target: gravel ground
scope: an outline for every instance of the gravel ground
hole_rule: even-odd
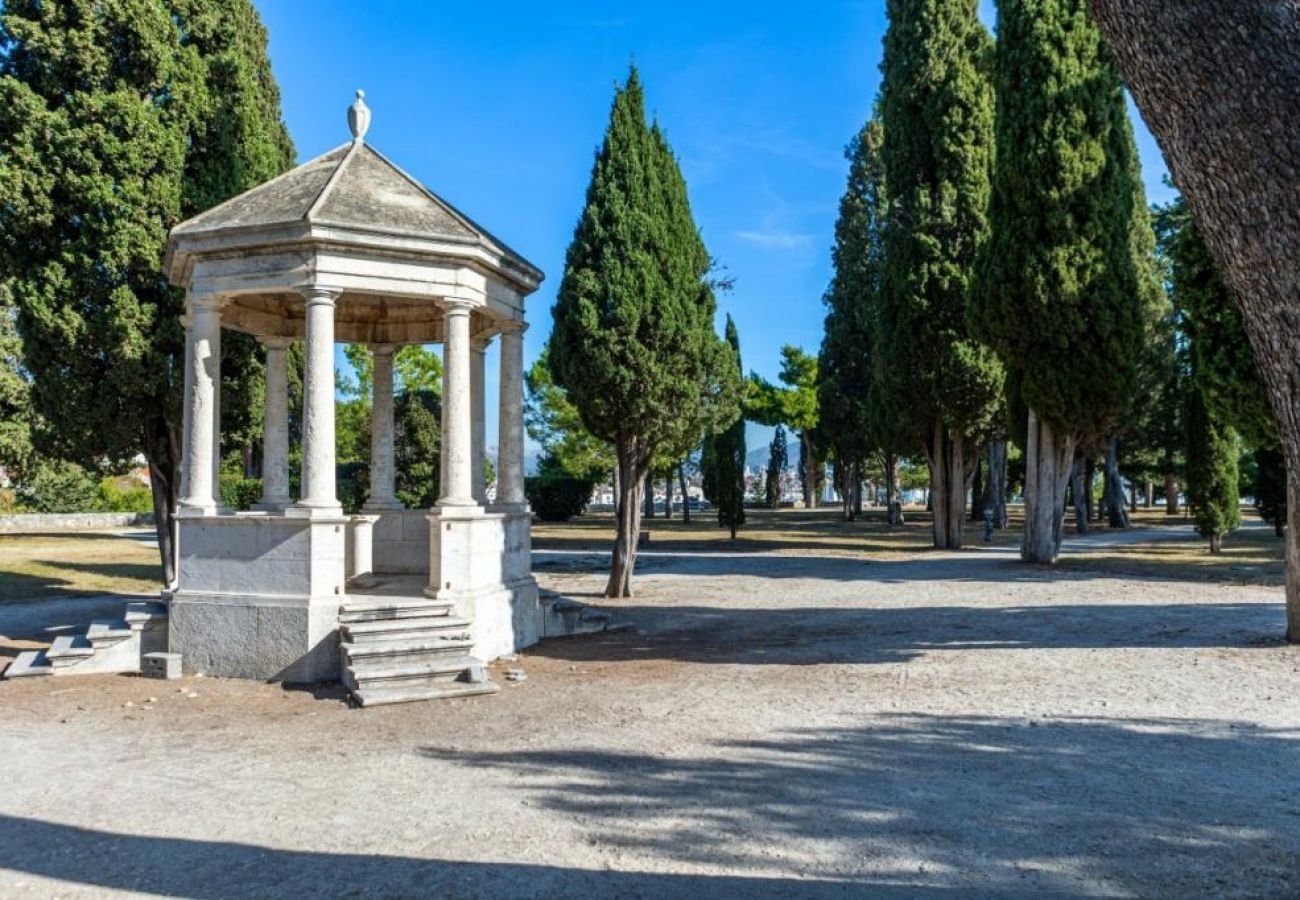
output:
[[[635,599],[610,605],[635,631],[545,643],[520,658],[529,678],[491,697],[360,711],[347,709],[337,688],[312,692],[210,678],[168,684],[127,677],[68,677],[1,682],[0,895],[7,897],[133,893],[194,896],[662,897],[927,895],[1300,896],[1300,699],[1300,648],[1282,645],[1283,613],[1279,589],[1045,571],[1021,565],[1006,551],[971,550],[883,563],[837,556],[647,554]],[[604,584],[582,558],[549,554],[537,560],[544,585],[586,599]]]

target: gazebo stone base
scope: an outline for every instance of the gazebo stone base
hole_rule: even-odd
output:
[[[513,585],[462,594],[453,594],[458,614],[472,620],[471,631],[476,655],[487,662],[536,644],[541,638],[541,613],[538,584],[529,577]]]

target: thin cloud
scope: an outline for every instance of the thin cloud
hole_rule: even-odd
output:
[[[769,230],[762,231],[742,230],[734,232],[734,236],[743,242],[768,249],[790,250],[806,248],[812,244],[814,236],[810,234]]]

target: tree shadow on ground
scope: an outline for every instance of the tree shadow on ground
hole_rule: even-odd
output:
[[[722,603],[716,606],[679,606],[623,605],[611,607],[617,619],[635,627],[581,638],[548,640],[529,650],[530,655],[574,662],[607,662],[661,660],[714,664],[775,665],[874,664],[905,662],[926,653],[1043,649],[1282,648],[1285,613],[1281,604],[1244,603],[1116,604],[1054,604],[1009,606],[933,605],[880,608],[845,608],[831,604],[786,608],[744,608]]]
[[[427,747],[429,758],[463,767],[500,770],[529,804],[558,812],[587,831],[590,840],[690,867],[705,865],[758,868],[803,860],[810,870],[867,872],[898,885],[1003,894],[1020,890],[1184,895],[1195,893],[1283,894],[1300,890],[1300,823],[1284,773],[1300,771],[1300,732],[1224,722],[1189,720],[1041,719],[897,715],[863,727],[809,728],[737,741],[718,741],[692,756],[574,748],[485,754]]]

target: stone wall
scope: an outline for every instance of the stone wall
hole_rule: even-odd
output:
[[[152,526],[154,521],[153,513],[70,513],[66,514],[29,514],[0,516],[0,534],[27,534],[48,533],[82,529],[95,529]]]

